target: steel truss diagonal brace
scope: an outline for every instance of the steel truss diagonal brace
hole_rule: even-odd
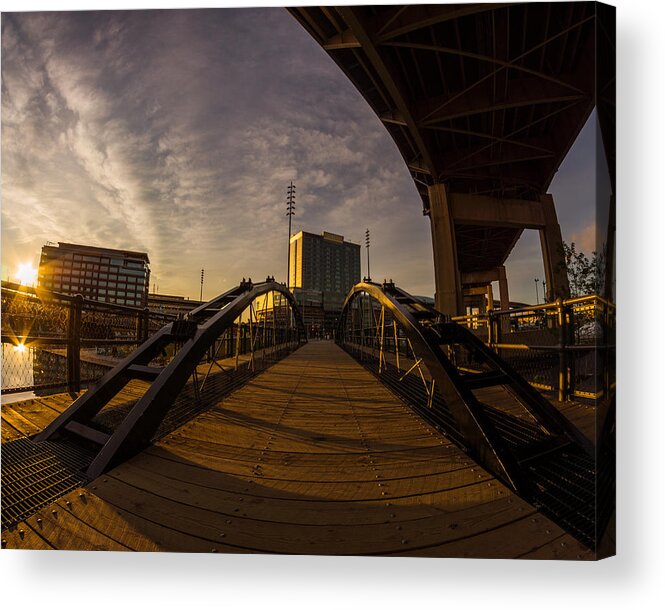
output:
[[[220,336],[231,327],[241,315],[258,297],[271,293],[278,293],[285,297],[293,312],[297,327],[295,341],[304,341],[306,335],[297,303],[285,286],[272,281],[254,285],[246,282],[190,312],[186,319],[178,320],[164,327],[105,375],[87,392],[80,397],[36,438],[37,442],[52,440],[63,434],[73,434],[102,446],[85,474],[90,478],[94,478],[137,453],[149,445],[152,437],[179,393],[193,374],[202,358]],[[134,405],[116,429],[109,435],[96,430],[92,424],[92,419],[132,378],[150,379],[152,372],[152,382],[146,392]],[[172,360],[162,369],[147,366],[151,360],[160,354],[169,343],[180,346]]]
[[[559,412],[497,355],[463,327],[445,320],[441,314],[390,283],[382,285],[363,281],[352,288],[345,302],[336,339],[340,344],[346,341],[345,330],[355,299],[364,299],[366,294],[379,303],[383,311],[388,312],[404,334],[413,354],[414,363],[401,379],[417,368],[422,378],[421,364],[425,366],[432,378],[431,387],[423,378],[427,392],[427,408],[437,408],[433,399],[435,386],[442,396],[446,407],[454,419],[467,449],[478,462],[521,495],[531,496],[533,491],[529,477],[517,456],[502,437],[485,409],[471,391],[474,386],[459,371],[447,353],[448,346],[453,343],[463,345],[492,365],[494,373],[476,376],[476,383],[490,382],[508,385],[545,432],[560,441],[574,443],[590,454],[591,450],[588,442]]]

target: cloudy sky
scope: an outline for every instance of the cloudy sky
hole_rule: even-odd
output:
[[[38,263],[41,246],[51,240],[146,251],[150,254],[153,281],[161,292],[198,297],[200,268],[206,270],[205,296],[211,297],[245,278],[285,277],[287,232],[285,209],[286,187],[291,179],[298,185],[294,230],[332,231],[360,244],[366,226],[372,230],[372,276],[392,278],[411,293],[430,295],[434,292],[429,220],[422,216],[420,199],[394,143],[367,104],[328,56],[284,9],[249,9],[3,14],[2,34],[2,279],[11,278],[20,262]],[[565,240],[593,249],[596,128],[593,116],[552,184]],[[538,238],[527,231],[508,261],[511,299],[533,301],[533,277],[543,277]]]

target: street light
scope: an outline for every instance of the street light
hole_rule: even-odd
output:
[[[296,187],[291,180],[289,187],[287,187],[287,215],[289,220],[288,229],[288,238],[287,261],[287,280],[286,284],[288,290],[290,286],[290,241],[292,226],[292,217],[295,213],[295,193]]]
[[[534,279],[536,291],[536,304],[539,304],[539,299],[538,284],[540,280],[537,278]]]
[[[371,281],[370,264],[370,255],[369,251],[370,247],[370,232],[369,228],[367,228],[365,234],[365,243],[367,251],[367,277],[368,281]]]
[[[202,303],[202,295],[204,279],[204,269],[201,269],[200,284],[200,300]]]

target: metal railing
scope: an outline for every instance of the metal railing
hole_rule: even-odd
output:
[[[85,299],[80,295],[73,296],[38,288],[30,288],[3,280],[1,293],[2,371],[2,392],[6,393],[64,388],[72,392],[80,391],[82,385],[98,379],[133,347],[141,343],[175,316],[154,312],[144,309]]]
[[[452,320],[466,327],[509,362],[526,380],[539,389],[556,393],[560,401],[575,397],[595,400],[609,395],[615,384],[615,305],[596,294],[529,307],[453,317]]]

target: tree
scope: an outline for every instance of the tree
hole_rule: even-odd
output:
[[[591,294],[602,294],[603,283],[604,279],[604,256],[594,251],[589,259],[585,253],[577,251],[574,241],[570,245],[563,243],[565,261],[570,287],[571,296],[576,297]]]

